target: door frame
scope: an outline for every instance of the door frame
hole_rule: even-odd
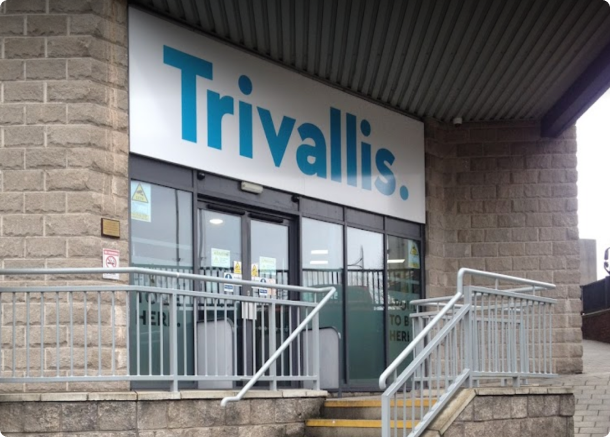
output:
[[[278,224],[286,226],[288,231],[288,285],[298,285],[300,281],[300,246],[299,232],[300,224],[298,218],[293,215],[280,213],[259,208],[252,208],[248,205],[237,205],[226,202],[220,202],[215,199],[208,200],[205,196],[200,196],[195,205],[195,215],[196,219],[194,223],[194,245],[195,261],[194,266],[195,274],[200,274],[199,251],[200,238],[199,233],[198,218],[199,210],[209,210],[241,216],[242,280],[251,280],[251,237],[251,224],[252,220]],[[250,287],[242,287],[240,292],[251,291]]]

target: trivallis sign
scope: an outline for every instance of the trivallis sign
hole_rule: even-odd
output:
[[[293,72],[269,62],[140,11],[130,9],[130,140],[131,152],[312,197],[422,223],[425,218],[423,128],[422,123]]]

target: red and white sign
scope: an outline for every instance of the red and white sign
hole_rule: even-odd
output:
[[[118,250],[110,249],[103,249],[103,268],[112,269],[120,267],[120,253]],[[103,279],[112,279],[116,280],[120,279],[119,273],[103,273]]]

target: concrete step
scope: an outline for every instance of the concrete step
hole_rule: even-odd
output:
[[[332,419],[346,419],[355,420],[359,419],[366,420],[381,420],[381,400],[377,398],[360,399],[356,398],[351,399],[347,399],[327,400],[324,405],[323,412],[323,418]],[[426,399],[422,401],[418,400],[410,401],[397,400],[396,405],[392,400],[391,406],[395,405],[399,410],[399,414],[402,414],[401,409],[406,407],[408,418],[419,419],[421,410],[419,406],[423,405],[425,413],[430,405],[434,405],[434,401],[431,402]],[[413,411],[414,416],[410,417]]]
[[[311,419],[306,422],[306,437],[379,437],[381,434],[381,420],[359,420],[337,419]],[[417,421],[400,421],[396,422],[392,422],[392,428],[397,427],[400,432],[406,427],[409,433],[413,427],[417,425]]]

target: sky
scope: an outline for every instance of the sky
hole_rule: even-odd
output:
[[[607,275],[603,267],[603,253],[610,245],[610,90],[596,102],[577,122],[577,131],[578,149],[577,153],[578,165],[578,205],[579,233],[581,239],[597,239],[597,275],[599,280]]]

